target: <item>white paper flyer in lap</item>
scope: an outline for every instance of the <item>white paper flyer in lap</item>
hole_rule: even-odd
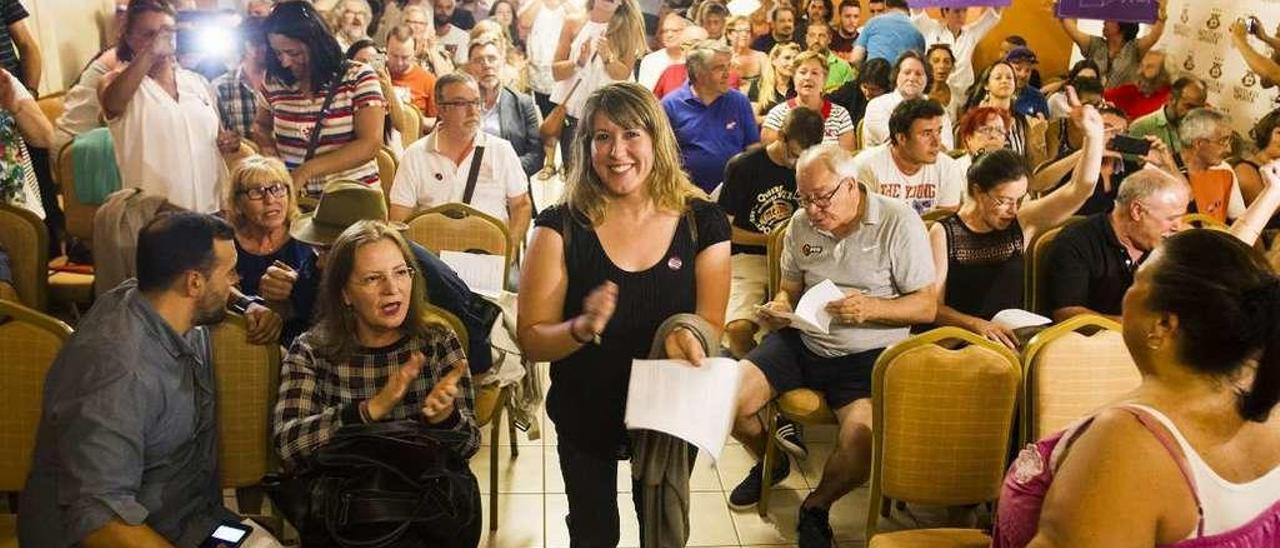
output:
[[[503,291],[504,283],[505,258],[501,256],[461,252],[445,250],[439,254],[440,259],[454,270],[472,292],[493,298],[499,297]]]
[[[826,279],[810,288],[801,298],[792,313],[780,312],[761,306],[755,308],[765,314],[790,320],[791,326],[804,331],[824,334],[828,334],[832,317],[825,307],[831,302],[845,298],[845,294],[830,280]]]
[[[624,422],[628,429],[648,429],[676,436],[704,451],[717,461],[731,432],[736,406],[741,370],[736,360],[725,358],[706,358],[698,367],[682,360],[633,360]]]

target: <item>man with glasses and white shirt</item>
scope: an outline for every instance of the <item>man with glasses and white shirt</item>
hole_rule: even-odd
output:
[[[934,321],[937,300],[933,283],[934,267],[922,220],[905,202],[878,195],[856,181],[852,157],[838,145],[824,144],[806,150],[797,162],[797,196],[801,209],[792,217],[782,246],[780,291],[761,310],[760,320],[776,330],[745,357],[733,435],[758,457],[764,451],[766,431],[757,414],[773,397],[793,389],[808,388],[821,392],[840,423],[835,447],[825,466],[818,486],[801,504],[797,521],[798,543],[801,547],[830,546],[833,538],[827,515],[832,504],[868,479],[871,462],[871,371],[883,349],[909,336],[909,326]],[[846,297],[828,302],[825,309],[832,315],[829,334],[799,331],[775,313],[788,312],[806,291],[827,279],[834,283]],[[764,483],[759,463],[731,493],[730,504],[739,508],[757,503]],[[776,484],[789,475],[789,461],[783,456],[771,478]]]
[[[405,221],[416,211],[447,203],[465,203],[504,222],[510,230],[513,250],[517,248],[531,220],[531,202],[527,190],[528,184],[518,156],[509,141],[480,131],[482,100],[477,82],[471,75],[459,72],[441,76],[436,84],[435,95],[439,113],[439,124],[436,131],[412,144],[406,149],[392,187],[390,216],[393,221]]]

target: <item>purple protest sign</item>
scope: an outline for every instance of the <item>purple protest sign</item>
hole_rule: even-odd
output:
[[[1059,0],[1056,7],[1056,15],[1061,18],[1108,20],[1127,22],[1151,23],[1157,20],[1158,6],[1157,0]]]
[[[1012,0],[909,0],[909,4],[912,9],[933,8],[931,7],[948,8],[983,7],[1006,7],[1012,4]]]

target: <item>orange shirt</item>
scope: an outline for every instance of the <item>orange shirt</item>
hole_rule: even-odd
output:
[[[1192,190],[1196,211],[1213,217],[1222,223],[1226,222],[1234,180],[1232,171],[1220,169],[1209,169],[1200,172],[1190,173],[1188,177]]]
[[[409,94],[408,101],[420,110],[424,116],[433,117],[437,116],[434,94],[434,89],[437,78],[419,65],[414,64],[403,74],[399,76],[392,75],[392,85],[397,88],[406,88]],[[398,95],[404,93],[400,89],[396,89]]]

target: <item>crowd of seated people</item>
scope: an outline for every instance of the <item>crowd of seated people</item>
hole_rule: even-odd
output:
[[[686,544],[689,505],[651,498],[650,474],[670,467],[669,487],[687,501],[695,446],[627,430],[624,420],[632,360],[659,355],[695,363],[724,352],[739,364],[731,433],[757,461],[731,490],[730,507],[747,509],[809,457],[801,425],[767,414],[774,399],[796,388],[816,390],[835,419],[834,444],[793,520],[800,547],[832,546],[832,506],[872,477],[872,371],[883,352],[923,330],[949,325],[1019,353],[1028,342],[994,315],[1027,308],[1027,265],[1039,260],[1039,311],[1057,323],[1086,313],[1116,320],[1143,382],[1136,392],[1024,450],[1011,465],[990,531],[998,546],[1148,545],[1230,540],[1241,546],[1275,546],[1280,522],[1280,441],[1270,413],[1280,395],[1280,361],[1273,346],[1280,320],[1280,278],[1258,249],[1270,248],[1280,202],[1280,108],[1255,121],[1242,150],[1226,104],[1208,105],[1211,86],[1154,46],[1164,31],[1165,9],[1144,34],[1136,24],[1107,21],[1097,37],[1062,19],[1062,28],[1085,59],[1053,75],[1022,36],[1005,36],[1000,55],[980,67],[975,52],[1011,8],[912,9],[907,1],[767,3],[746,14],[738,3],[617,0],[383,0],[253,0],[243,3],[233,52],[214,76],[177,53],[189,1],[121,0],[118,36],[77,75],[53,121],[35,104],[40,58],[16,0],[0,4],[0,199],[62,231],[56,188],[39,175],[65,146],[81,174],[110,163],[127,194],[103,199],[140,229],[102,239],[92,253],[119,264],[128,281],[101,290],[50,368],[17,528],[23,546],[200,546],[218,526],[244,528],[247,546],[279,546],[282,531],[225,508],[219,489],[218,430],[210,330],[232,311],[244,316],[250,344],[280,348],[279,391],[270,414],[271,445],[287,481],[309,482],[360,433],[398,424],[438,459],[399,466],[440,466],[456,478],[439,525],[395,529],[402,545],[477,546],[483,521],[477,481],[465,463],[481,448],[478,390],[502,370],[490,336],[507,329],[528,363],[549,362],[546,416],[555,424],[573,545],[616,546],[622,539],[618,461],[631,460],[634,504],[646,547]],[[495,303],[409,234],[427,209],[462,203],[505,226],[515,269],[514,321],[495,323]],[[806,291],[829,280],[846,296],[825,304],[828,332],[805,330],[788,319]],[[1232,45],[1256,74],[1280,82],[1280,62],[1252,47],[1249,36],[1280,46],[1262,26],[1235,24]],[[29,259],[0,244],[0,300],[20,301]],[[294,522],[304,541],[322,544],[376,527],[324,527]],[[533,203],[538,181],[563,185],[549,203]],[[142,211],[123,204],[137,193],[165,206]],[[1031,253],[1038,237],[1056,232],[1044,253]],[[783,451],[776,460],[763,455],[771,436]]]

